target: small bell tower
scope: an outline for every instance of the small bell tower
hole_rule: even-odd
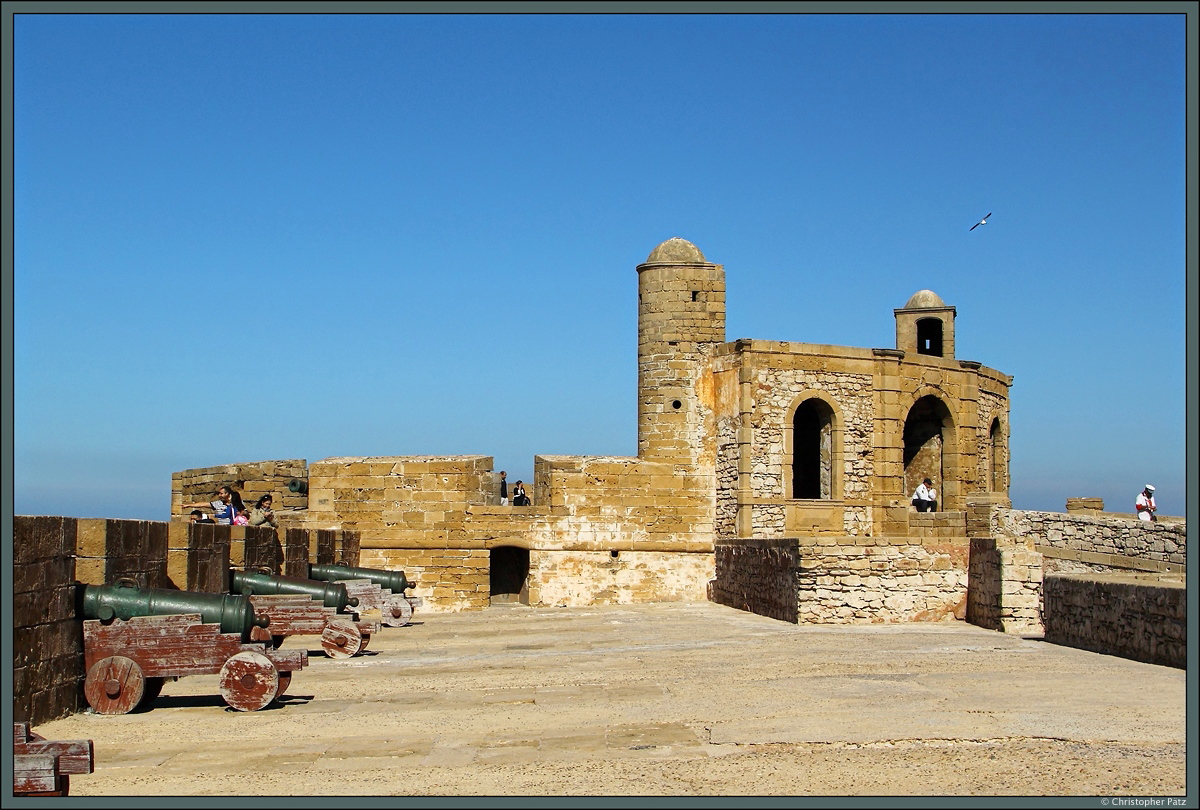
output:
[[[896,321],[896,348],[908,353],[953,359],[955,355],[954,326],[956,311],[954,307],[947,306],[935,292],[925,289],[913,294],[903,308],[893,310]]]

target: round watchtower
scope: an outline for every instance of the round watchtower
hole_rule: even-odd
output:
[[[698,453],[705,412],[713,405],[701,401],[696,382],[714,347],[725,342],[725,283],[723,266],[708,262],[699,249],[689,241],[676,237],[659,244],[638,267],[638,456],[645,458],[692,460]]]

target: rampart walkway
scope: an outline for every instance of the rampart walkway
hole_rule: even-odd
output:
[[[960,623],[854,626],[798,626],[707,603],[548,609],[497,606],[482,612],[418,615],[421,624],[382,630],[365,655],[347,660],[326,659],[313,638],[311,666],[297,673],[283,704],[250,714],[226,710],[213,675],[170,681],[150,711],[121,716],[75,715],[37,728],[46,738],[94,740],[96,772],[72,781],[72,795],[564,795],[1048,795],[1181,796],[1185,789],[1185,672],[1016,637]],[[285,647],[311,640],[290,638]]]

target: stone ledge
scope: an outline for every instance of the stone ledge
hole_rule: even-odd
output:
[[[1035,550],[1047,558],[1068,560],[1097,565],[1159,573],[1185,573],[1186,566],[1177,564],[1107,553],[1080,551],[1041,545],[1035,545]]]

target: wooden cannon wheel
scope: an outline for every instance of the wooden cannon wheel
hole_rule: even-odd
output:
[[[366,650],[369,644],[372,634],[368,632],[361,632],[361,643],[358,652],[362,652]]]
[[[146,679],[141,668],[135,661],[123,656],[109,656],[95,662],[86,674],[84,685],[85,696],[90,706],[99,714],[127,714],[142,702],[146,692]]]
[[[363,636],[358,627],[348,619],[335,617],[325,624],[321,637],[321,642],[323,650],[328,657],[338,659],[351,657],[361,651]]]
[[[283,695],[289,687],[292,680],[292,672],[278,672],[278,690],[275,697],[277,698]]]
[[[227,704],[238,711],[256,711],[269,705],[280,692],[280,675],[273,662],[260,652],[244,651],[231,656],[222,666],[219,675],[220,692]]]
[[[413,607],[406,597],[401,594],[396,594],[386,600],[381,610],[382,621],[389,626],[406,626],[410,623],[413,613]]]

